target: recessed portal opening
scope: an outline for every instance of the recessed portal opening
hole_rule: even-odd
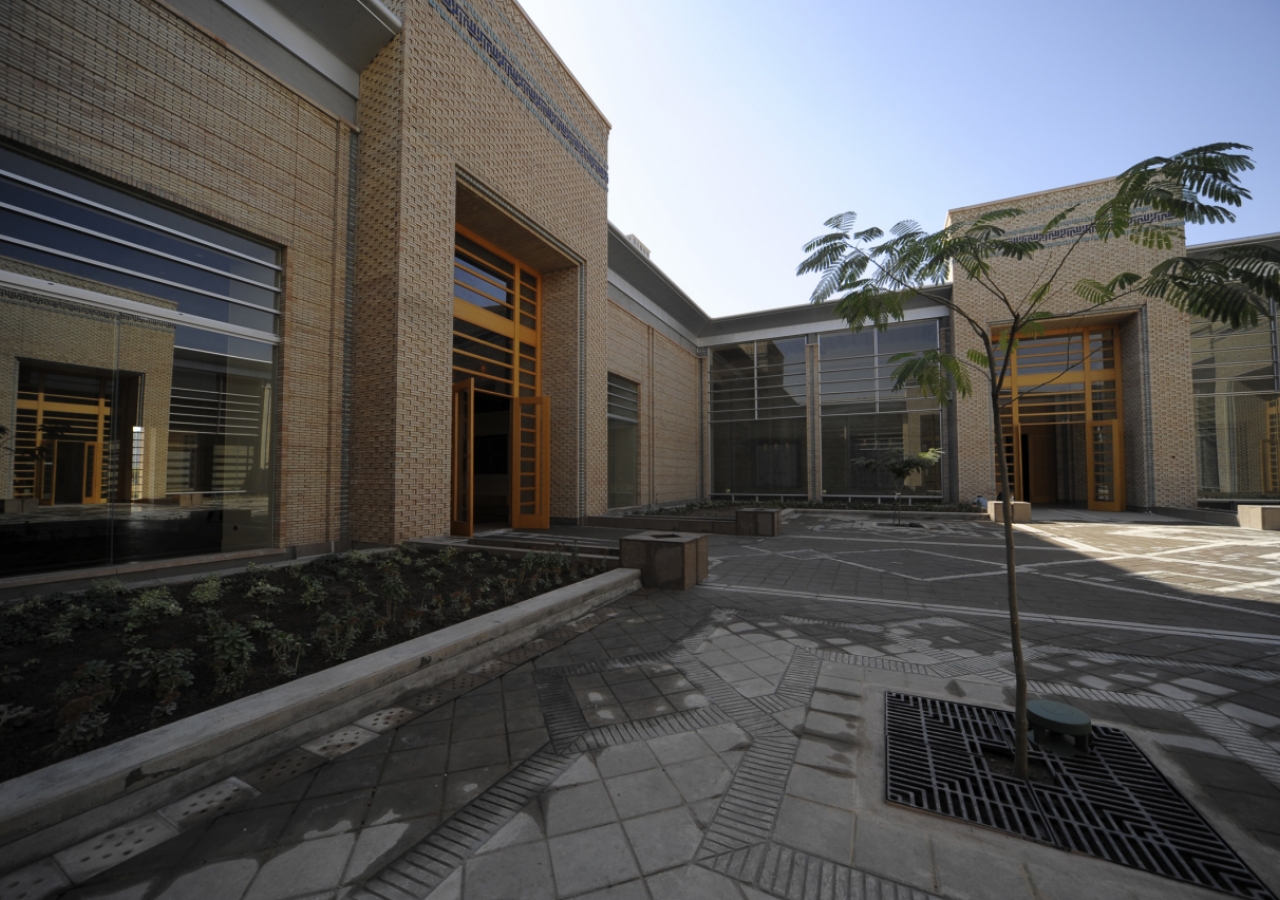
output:
[[[474,463],[475,526],[509,525],[511,521],[511,399],[477,391],[475,399]]]
[[[1021,432],[1022,478],[1017,499],[1039,505],[1088,507],[1088,484],[1086,432],[1082,423],[1022,427]]]

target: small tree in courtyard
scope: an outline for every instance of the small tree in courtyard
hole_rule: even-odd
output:
[[[853,465],[870,471],[883,470],[891,476],[894,482],[895,515],[894,520],[895,524],[900,523],[901,499],[908,478],[937,464],[944,452],[938,448],[930,448],[918,454],[897,454],[888,458],[876,457],[857,457],[851,461]]]
[[[949,309],[956,328],[970,328],[981,346],[958,357],[938,349],[894,355],[894,389],[911,383],[943,403],[972,392],[975,376],[989,397],[1005,539],[1008,611],[1016,678],[1016,776],[1027,778],[1027,684],[1019,621],[1011,484],[1003,455],[1002,410],[1013,398],[1000,398],[1019,340],[1042,333],[1046,319],[1094,312],[1125,299],[1162,300],[1189,314],[1238,327],[1255,324],[1280,298],[1280,253],[1258,244],[1229,248],[1208,259],[1172,255],[1146,272],[1124,272],[1105,282],[1087,278],[1060,284],[1063,267],[1084,239],[1128,240],[1148,249],[1172,250],[1180,223],[1212,224],[1235,221],[1231,210],[1252,197],[1239,181],[1239,174],[1254,167],[1244,144],[1218,143],[1140,162],[1117,177],[1111,194],[1069,245],[1045,253],[1050,234],[1079,209],[1071,206],[1036,226],[1030,236],[1007,237],[1003,226],[1025,215],[1019,208],[997,209],[930,233],[911,220],[896,224],[888,237],[877,227],[855,232],[856,214],[848,211],[824,222],[831,231],[807,243],[797,274],[820,273],[810,302],[835,301],[835,311],[856,333],[869,325],[881,330],[904,317],[904,304],[920,295]],[[984,315],[928,288],[949,281],[953,272],[978,284],[1004,320],[994,335]],[[1015,291],[1002,260],[1024,264]],[[1024,276],[1035,273],[1028,288]]]

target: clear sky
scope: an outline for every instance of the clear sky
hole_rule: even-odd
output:
[[[808,4],[750,0],[519,0],[611,122],[609,220],[650,247],[653,261],[711,316],[807,302],[813,281],[794,276],[803,242],[823,232],[822,222],[839,211],[856,210],[860,225],[886,228],[907,217],[938,229],[951,208],[1112,176],[1138,161],[1221,140],[1251,145],[1257,167],[1244,181],[1254,195],[1234,224],[1188,229],[1191,244],[1280,230],[1280,0],[1081,0],[1053,3],[993,0],[814,0]]]

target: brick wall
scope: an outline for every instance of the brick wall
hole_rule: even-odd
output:
[[[362,541],[389,542],[448,531],[451,448],[450,423],[453,234],[457,219],[456,188],[460,172],[490,195],[497,207],[529,234],[578,264],[543,273],[543,389],[552,406],[551,516],[572,519],[604,510],[606,502],[606,190],[596,174],[497,67],[488,48],[501,47],[582,140],[604,161],[609,126],[516,5],[508,0],[480,0],[470,5],[489,45],[473,40],[445,5],[423,0],[404,0],[392,6],[405,22],[403,31],[362,74],[360,110],[361,144],[356,274],[355,385],[351,480],[353,536]]]
[[[1196,499],[1190,356],[1190,318],[1164,303],[1133,298],[1103,309],[1120,314],[1119,354],[1121,358],[1125,412],[1126,493],[1129,505],[1194,505]],[[1081,277],[1107,281],[1124,270],[1144,274],[1169,255],[1183,252],[1184,241],[1180,228],[1172,251],[1148,250],[1125,240],[1083,240],[1068,257],[1056,282],[1059,286],[1045,308],[1059,315],[1089,308],[1070,289]],[[994,498],[997,494],[990,403],[983,381],[975,380],[975,394],[957,405],[959,497],[967,500],[979,494]],[[950,221],[970,221],[988,210],[1013,207],[1025,210],[1023,217],[1000,224],[1008,231],[1044,223],[1063,208],[1080,203],[1074,218],[1087,218],[1110,195],[1113,182],[1107,180],[951,211]],[[993,261],[994,279],[1013,298],[1024,297],[1047,265],[1056,265],[1066,252],[1066,244],[1047,248],[1030,264],[1006,260]],[[980,286],[958,275],[952,292],[956,302],[993,327],[1008,319],[1010,313]],[[1139,312],[1144,308],[1147,324],[1150,402],[1148,410],[1142,388]],[[1144,435],[1134,433],[1149,420],[1155,450],[1150,473],[1155,485],[1154,497],[1148,498]],[[981,346],[976,336],[965,323],[955,323],[956,353]]]
[[[282,246],[285,268],[282,298],[276,544],[286,546],[340,540],[342,356],[349,126],[305,100],[155,0],[7,0],[0,27],[0,137]]]
[[[608,302],[607,370],[638,383],[640,396],[638,502],[642,504],[665,503],[699,498],[699,358],[617,305]]]

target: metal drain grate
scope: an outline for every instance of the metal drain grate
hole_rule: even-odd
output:
[[[886,800],[945,815],[1178,880],[1253,900],[1277,899],[1120,729],[1095,726],[1092,751],[1067,760],[1031,747],[1032,760],[1048,769],[1054,783],[1025,782],[992,772],[982,751],[1010,754],[1014,745],[1014,715],[1005,711],[891,692],[886,695]]]

